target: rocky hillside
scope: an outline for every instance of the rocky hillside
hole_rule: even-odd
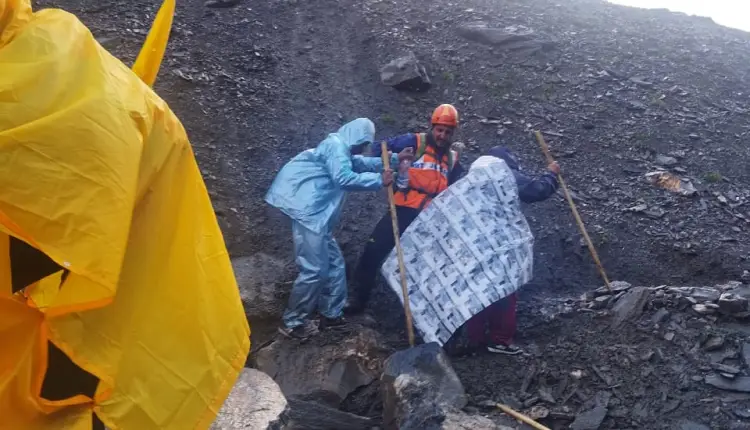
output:
[[[543,166],[543,158],[529,131],[542,129],[558,157],[611,277],[651,283],[734,279],[747,269],[750,185],[747,138],[750,133],[750,34],[718,26],[709,20],[667,12],[630,9],[593,0],[483,0],[418,2],[379,0],[352,2],[346,0],[239,2],[227,8],[207,7],[202,1],[179,1],[173,35],[157,88],[180,115],[190,134],[233,255],[246,255],[263,251],[282,258],[290,258],[288,222],[266,207],[261,199],[276,171],[295,153],[313,145],[343,122],[362,115],[374,119],[382,137],[423,127],[433,106],[446,101],[456,104],[464,118],[459,138],[470,144],[464,162],[497,143],[511,146],[532,170]],[[561,288],[595,284],[597,276],[562,198],[527,208],[537,237],[536,283]],[[105,3],[91,0],[41,0],[35,7],[58,6],[77,14],[115,55],[130,64],[159,4],[156,0]],[[351,198],[339,237],[350,258],[356,258],[365,236],[384,210],[384,195],[368,194]],[[412,51],[429,72],[432,86],[426,93],[403,92],[381,84],[379,69],[390,61]],[[698,192],[688,197],[653,186],[643,175],[662,168],[690,181]],[[526,35],[522,44],[502,44],[497,31]],[[492,29],[475,26],[480,21]]]

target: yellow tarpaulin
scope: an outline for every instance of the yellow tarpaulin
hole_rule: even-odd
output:
[[[249,332],[225,245],[183,126],[162,99],[150,90],[160,62],[148,60],[136,75],[95,41],[89,30],[73,16],[60,10],[31,11],[29,0],[0,0],[0,297],[0,429],[92,429],[93,413],[110,429],[208,429],[242,367],[249,349]],[[84,389],[62,395],[54,389],[57,376],[77,374],[61,370],[65,360],[91,378],[60,385],[68,388],[94,380],[91,394]],[[140,54],[161,58],[164,47],[157,44]]]

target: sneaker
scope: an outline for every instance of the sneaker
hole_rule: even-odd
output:
[[[522,353],[522,350],[518,347],[514,345],[491,344],[486,347],[488,352],[492,353],[510,355],[517,355]]]
[[[322,316],[320,320],[319,326],[321,330],[326,330],[324,329],[339,327],[345,325],[347,322],[344,317],[330,318]]]
[[[278,327],[278,331],[281,335],[290,339],[302,340],[306,340],[318,333],[317,329],[314,325],[310,324],[304,324],[290,329],[284,326]]]

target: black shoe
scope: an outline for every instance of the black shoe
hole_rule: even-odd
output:
[[[343,317],[331,318],[325,317],[321,317],[319,328],[323,330],[331,328],[340,327],[346,324],[347,322]]]
[[[281,335],[290,339],[302,340],[306,340],[318,333],[318,330],[311,324],[304,324],[299,326],[298,326],[291,329],[283,326],[278,327],[278,331]]]

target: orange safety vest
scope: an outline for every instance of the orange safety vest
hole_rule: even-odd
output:
[[[434,147],[427,145],[427,135],[423,133],[416,134],[417,142],[417,147],[415,159],[408,171],[409,178],[408,187],[395,193],[395,205],[422,210],[435,197],[447,188],[449,175],[456,163],[457,153],[451,150],[445,154],[438,160]]]

